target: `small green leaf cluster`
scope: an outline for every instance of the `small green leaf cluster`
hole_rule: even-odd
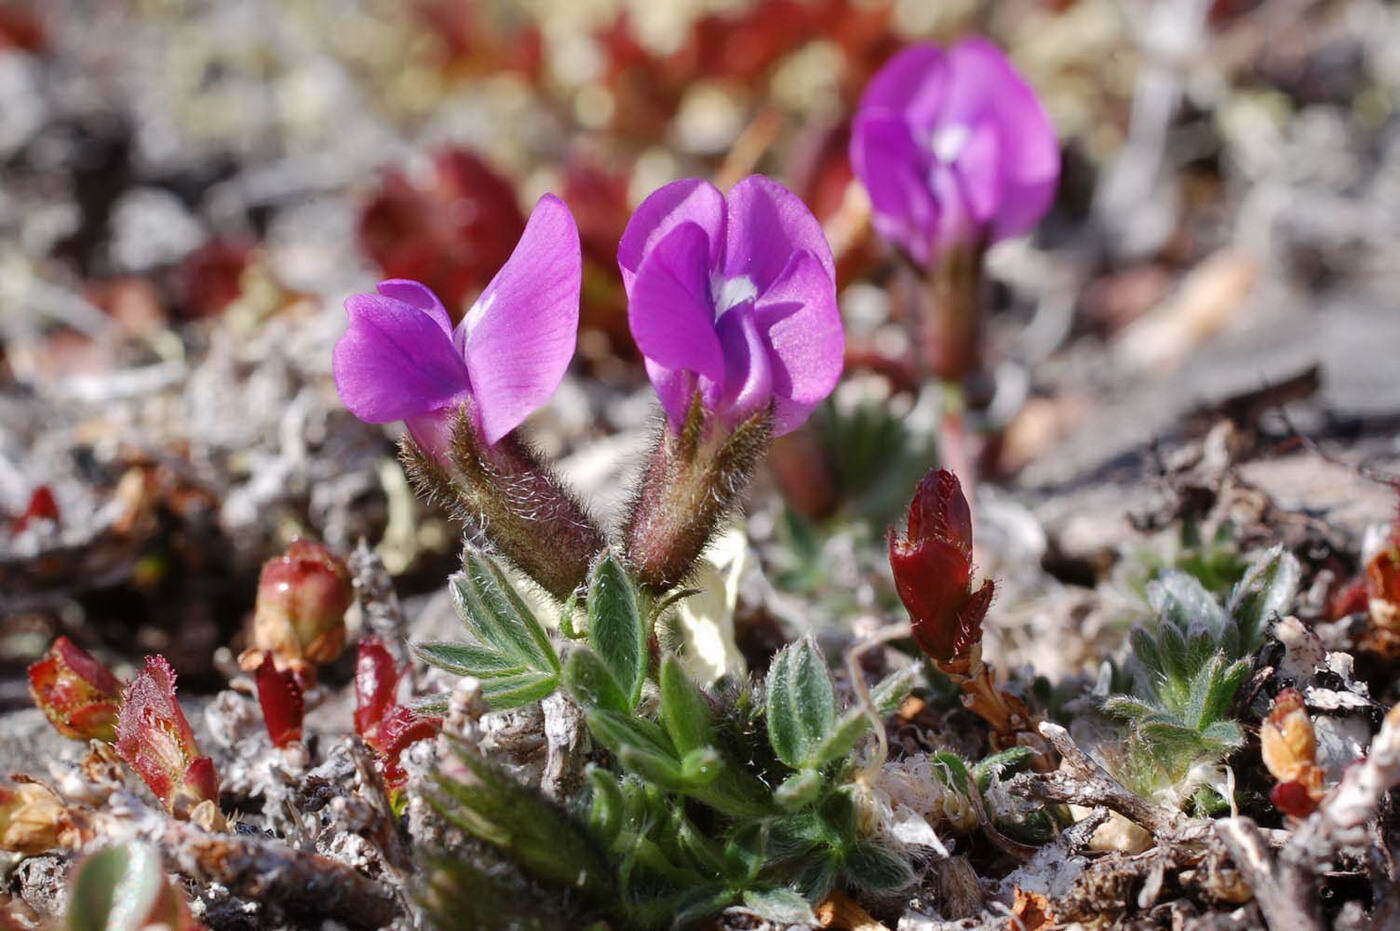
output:
[[[1262,647],[1272,620],[1288,610],[1297,594],[1300,570],[1295,558],[1278,546],[1253,560],[1222,605],[1195,576],[1179,570],[1166,571],[1149,589],[1149,599],[1157,624],[1135,628],[1130,637],[1132,694],[1112,694],[1105,703],[1106,711],[1131,723],[1130,770],[1155,772],[1169,783],[1181,779],[1194,763],[1220,761],[1243,742],[1243,734],[1231,711],[1240,689],[1250,674],[1255,653]]]
[[[476,554],[453,584],[459,609],[475,643],[420,645],[419,656],[445,670],[482,679],[483,694],[494,708],[512,707],[561,689],[581,708],[592,741],[608,751],[611,766],[589,768],[586,795],[566,811],[513,782],[464,744],[454,752],[470,778],[439,777],[433,801],[452,823],[496,847],[535,879],[572,889],[596,910],[624,927],[682,926],[738,903],[776,921],[807,921],[811,905],[836,888],[889,892],[910,885],[915,878],[903,855],[868,837],[860,826],[853,782],[855,749],[881,714],[893,709],[913,685],[917,665],[890,676],[871,691],[867,705],[842,709],[823,655],[810,638],[791,644],[774,658],[762,692],[736,690],[722,697],[708,694],[687,677],[678,658],[653,649],[656,608],[620,559],[606,554],[591,568],[584,604],[588,630],[562,661],[542,628],[489,560]],[[432,886],[438,899],[454,898],[439,877],[466,869],[460,864],[439,865]],[[474,874],[462,882],[479,885],[483,880]]]

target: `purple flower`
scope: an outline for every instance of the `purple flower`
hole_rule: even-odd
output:
[[[495,444],[553,396],[574,352],[578,324],[581,265],[578,231],[567,206],[555,196],[548,194],[539,200],[515,249],[454,330],[445,307],[427,287],[416,281],[397,279],[379,282],[377,294],[352,295],[345,303],[351,325],[334,349],[333,369],[338,391],[345,405],[359,418],[373,424],[404,420],[415,440],[429,453],[442,457],[450,440],[455,408],[468,401],[478,429],[488,445]]]
[[[618,259],[629,300],[629,325],[672,426],[680,426],[697,389],[703,405],[730,427],[771,406],[774,436],[795,430],[833,389],[843,368],[844,338],[836,299],[833,256],[819,223],[799,198],[776,181],[752,175],[735,185],[727,198],[711,184],[699,179],[679,180],[656,191],[635,210],[618,246]]]
[[[853,126],[850,154],[854,168],[869,193],[877,231],[923,265],[947,246],[982,239],[988,242],[1028,231],[1044,214],[1052,200],[1061,164],[1055,132],[1033,91],[994,44],[973,37],[945,51],[925,42],[900,51],[875,76],[864,91]]]

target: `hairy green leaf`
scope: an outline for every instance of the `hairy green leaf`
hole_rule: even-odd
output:
[[[427,642],[415,645],[413,649],[416,655],[426,663],[458,676],[469,676],[483,679],[501,676],[508,676],[526,672],[527,668],[516,660],[492,649],[471,644],[442,642]]]
[[[620,560],[611,554],[606,554],[595,563],[590,574],[587,599],[588,628],[587,637],[589,644],[612,673],[628,700],[628,710],[635,707],[640,697],[649,659],[648,642],[650,632],[638,591],[628,572]]]
[[[536,792],[518,784],[482,756],[474,747],[454,739],[450,746],[456,761],[466,768],[472,778],[466,782],[439,774],[428,800],[444,818],[466,832],[502,849],[522,868],[541,879],[574,888],[598,900],[607,901],[612,895],[611,881],[615,872],[587,829]]]
[[[630,713],[632,706],[629,698],[608,667],[594,652],[587,648],[579,647],[572,651],[565,662],[563,674],[563,685],[570,695],[584,710],[603,709],[625,714]]]
[[[676,656],[668,655],[662,663],[660,675],[660,712],[662,721],[677,750],[683,753],[699,748],[714,745],[714,724],[710,704],[698,687],[689,680]]]
[[[815,923],[816,919],[809,904],[802,896],[791,890],[782,888],[771,888],[763,890],[748,890],[744,892],[743,901],[746,907],[765,920],[780,925],[807,923]]]
[[[804,638],[783,649],[772,662],[767,679],[767,721],[771,746],[780,761],[795,769],[810,765],[822,743],[834,729],[836,716],[834,689],[822,655],[811,638]]]
[[[458,614],[478,640],[526,667],[538,670],[559,670],[559,660],[547,634],[506,577],[488,556],[475,548],[469,548],[464,556],[462,572],[453,576],[450,587]]]

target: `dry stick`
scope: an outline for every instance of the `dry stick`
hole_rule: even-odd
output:
[[[319,921],[332,918],[352,928],[375,929],[390,925],[401,913],[395,895],[388,887],[363,875],[343,863],[315,854],[297,851],[284,843],[228,834],[206,832],[189,823],[175,820],[135,802],[115,815],[100,815],[98,836],[111,838],[134,834],[160,847],[166,859],[178,872],[204,883],[217,882],[243,898],[271,903],[291,917]]]
[[[1061,755],[1062,765],[1056,772],[1023,774],[1014,777],[1010,785],[1013,791],[1048,801],[1070,803],[1087,807],[1103,807],[1118,812],[1156,835],[1179,833],[1190,822],[1181,813],[1149,802],[1126,788],[1077,746],[1063,727],[1049,722],[1041,722],[1039,731]]]
[[[1215,828],[1217,835],[1228,850],[1237,868],[1243,873],[1268,924],[1275,929],[1295,928],[1299,931],[1321,931],[1324,926],[1319,916],[1316,898],[1312,889],[1310,877],[1297,875],[1296,871],[1276,870],[1264,839],[1254,822],[1246,817],[1234,817],[1217,822]]]

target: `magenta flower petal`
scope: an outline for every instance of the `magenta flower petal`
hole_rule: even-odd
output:
[[[334,348],[333,375],[342,401],[360,419],[373,423],[391,422],[444,407],[466,396],[471,386],[467,367],[433,313],[389,296],[364,294],[351,296],[345,303],[351,326]]]
[[[927,42],[909,46],[892,56],[868,83],[862,94],[858,109],[861,113],[886,110],[904,114],[912,126],[924,128],[932,127],[948,93],[949,86],[947,77],[950,67],[947,52]]]
[[[883,111],[869,111],[858,115],[853,126],[851,152],[852,167],[865,184],[872,208],[874,227],[883,238],[904,248],[913,260],[921,264],[928,262],[939,223],[940,209],[927,176],[927,162],[911,135],[908,124],[899,116]]]
[[[699,225],[706,232],[709,242],[709,255],[716,257],[720,254],[724,238],[725,220],[725,197],[709,182],[699,179],[684,179],[663,186],[651,194],[640,204],[627,224],[618,246],[618,260],[624,283],[629,293],[642,261],[655,245],[679,224],[687,222]]]
[[[618,253],[629,293],[629,324],[672,428],[679,428],[697,392],[703,407],[730,428],[759,411],[772,409],[776,434],[794,430],[832,389],[843,365],[844,346],[836,300],[834,261],[821,227],[803,202],[780,184],[758,175],[737,183],[727,199],[701,180],[675,182],[646,200],[631,222]]]
[[[716,330],[724,350],[725,370],[724,390],[720,403],[734,420],[743,420],[769,405],[773,398],[773,367],[765,342],[755,320],[752,305],[745,304],[726,311],[717,322]]]
[[[574,352],[577,337],[581,275],[580,244],[576,225],[565,203],[551,194],[540,198],[512,255],[488,285],[458,327],[457,338],[463,349],[484,437],[492,445],[550,399],[562,379]]]
[[[689,370],[715,381],[725,378],[725,363],[715,325],[715,311],[710,294],[710,244],[706,231],[698,224],[685,222],[676,226],[652,248],[640,266],[632,284],[629,306],[629,323],[635,340],[645,357],[664,369]]]
[[[441,301],[425,284],[409,279],[389,279],[379,282],[376,288],[379,294],[410,305],[426,313],[436,321],[447,335],[452,336],[453,328],[450,316]]]
[[[1051,205],[1059,171],[1059,149],[1053,128],[1031,89],[998,48],[984,39],[969,39],[945,52],[929,44],[915,45],[894,56],[868,84],[853,125],[850,159],[870,195],[876,229],[922,264],[947,247],[972,240],[991,241],[1027,231]]]
[[[766,339],[772,364],[772,380],[775,407],[773,429],[774,435],[783,435],[805,422],[812,409],[831,393],[840,377],[844,364],[844,333],[833,282],[816,258],[805,252],[794,256],[781,277],[763,296],[755,311],[755,318]]]
[[[778,278],[795,252],[807,251],[819,260],[830,276],[834,278],[835,266],[830,248],[820,224],[800,198],[780,184],[760,175],[752,175],[740,181],[729,193],[726,244],[723,265],[725,277],[729,279],[748,278],[757,294],[761,294]]]
[[[1052,203],[1060,169],[1060,151],[1052,124],[1032,89],[994,45],[983,39],[968,39],[954,47],[949,54],[958,80],[947,104],[950,119],[986,112],[998,129],[998,150],[995,157],[1003,187],[993,235],[998,239],[1022,233],[1034,226]]]

